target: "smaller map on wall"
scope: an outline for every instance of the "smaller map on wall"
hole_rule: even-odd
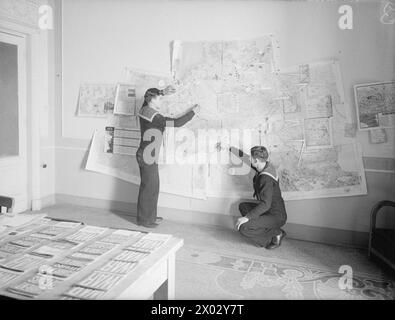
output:
[[[116,84],[105,84],[89,83],[81,84],[79,94],[77,115],[83,117],[105,117],[109,114],[113,114],[115,100]]]
[[[111,152],[105,152],[106,138],[107,134],[105,130],[95,130],[92,140],[85,169],[91,171],[102,173],[133,183],[138,184],[140,183],[140,178],[139,167],[135,156]]]
[[[367,130],[381,128],[386,128],[395,127],[395,81],[393,82],[383,82],[377,83],[361,84],[354,86],[355,99],[356,103],[358,120],[358,126],[360,130]]]
[[[122,84],[120,83],[117,85],[116,92],[114,111],[114,114],[128,115],[133,116],[136,114],[136,91],[133,85],[127,84]]]
[[[109,153],[129,155],[136,155],[139,146],[140,140],[140,129],[134,129],[120,128],[107,126],[105,129],[105,135],[104,152]]]
[[[322,148],[331,147],[333,144],[332,137],[332,133],[331,118],[316,118],[314,119],[304,119],[304,128],[305,142],[306,148],[311,148],[313,147],[318,148]]]
[[[369,131],[369,140],[371,144],[376,144],[387,143],[388,141],[387,134],[385,129],[377,128],[379,129],[373,129]]]

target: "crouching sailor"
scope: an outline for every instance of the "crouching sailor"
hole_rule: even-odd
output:
[[[256,173],[253,179],[254,197],[259,201],[255,202],[242,202],[239,206],[239,210],[242,216],[237,221],[236,226],[240,233],[245,237],[257,245],[269,249],[280,247],[282,238],[287,234],[280,228],[286,223],[287,217],[284,201],[281,194],[279,183],[279,179],[275,168],[268,160],[269,157],[267,149],[263,146],[256,146],[251,149],[251,155],[249,163]],[[230,151],[245,161],[245,154],[241,151],[231,146]]]

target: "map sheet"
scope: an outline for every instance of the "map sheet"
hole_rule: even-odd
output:
[[[264,145],[269,149],[270,160],[277,169],[284,198],[289,200],[366,194],[366,183],[360,147],[356,142],[355,134],[351,133],[352,122],[350,108],[345,102],[339,62],[333,60],[296,65],[279,71],[277,65],[275,40],[271,35],[254,39],[231,41],[207,41],[195,42],[173,41],[172,46],[172,66],[171,75],[159,75],[129,70],[129,82],[135,84],[137,106],[141,107],[145,90],[152,87],[163,88],[170,83],[175,89],[175,93],[163,97],[159,112],[168,117],[179,117],[195,104],[200,104],[200,110],[193,119],[181,128],[167,128],[165,132],[160,165],[161,191],[194,198],[217,197],[252,198],[252,173],[249,167],[240,174],[239,166],[247,165],[217,146],[225,141],[247,153],[253,145]],[[139,183],[139,172],[135,157],[103,153],[103,133],[95,132],[87,165],[87,169],[112,175],[133,183]],[[385,87],[385,101],[393,101],[393,95],[389,94],[391,87]],[[168,161],[175,156],[183,162]],[[220,162],[225,157],[230,157],[232,161]],[[386,107],[385,112],[391,112],[390,108]],[[205,161],[196,161],[202,156]]]
[[[101,84],[85,83],[81,85],[79,94],[77,115],[85,117],[106,117],[107,114],[111,114],[114,109],[115,96],[116,90],[116,84]]]
[[[384,82],[380,83],[360,84],[354,87],[356,106],[357,104],[357,112],[359,128],[361,130],[369,130],[373,129],[395,127],[395,82]]]

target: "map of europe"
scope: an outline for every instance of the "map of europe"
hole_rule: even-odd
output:
[[[197,137],[200,130],[214,130],[216,137],[210,136],[206,152],[211,156],[227,152],[218,147],[218,142],[229,137],[223,137],[221,133],[237,129],[244,134],[248,133],[250,139],[242,139],[236,147],[248,154],[251,146],[264,145],[269,149],[270,160],[277,169],[283,194],[285,200],[366,194],[366,184],[360,148],[353,136],[346,133],[346,129],[352,122],[349,107],[345,102],[339,63],[335,60],[307,63],[278,69],[277,48],[273,36],[264,36],[255,39],[231,41],[203,41],[199,42],[177,41],[172,42],[172,59],[171,74],[161,75],[130,69],[130,82],[136,86],[136,96],[141,107],[144,91],[151,87],[157,87],[161,89],[170,84],[176,89],[174,93],[163,98],[160,112],[166,116],[175,117],[183,114],[194,104],[200,104],[200,111],[185,127]],[[234,174],[233,168],[240,164],[211,162],[176,164],[165,163],[169,148],[183,147],[185,158],[196,156],[198,143],[186,144],[177,140],[174,147],[174,137],[181,128],[165,130],[160,167],[161,191],[194,198],[219,197],[252,198],[252,169],[242,174]],[[134,183],[140,183],[134,156],[101,154],[100,148],[90,152],[89,170],[103,172]],[[106,156],[110,161],[99,160]]]

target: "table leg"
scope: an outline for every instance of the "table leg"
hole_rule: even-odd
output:
[[[168,280],[162,283],[162,284],[155,292],[153,296],[153,300],[168,300]]]
[[[168,257],[167,262],[167,280],[158,288],[154,294],[153,299],[156,300],[174,300],[175,298],[175,254],[173,254]]]
[[[175,261],[176,263],[175,256],[175,252],[168,257],[168,281],[167,279],[168,285],[167,284],[168,290],[168,299],[170,300],[174,300],[175,298]]]

